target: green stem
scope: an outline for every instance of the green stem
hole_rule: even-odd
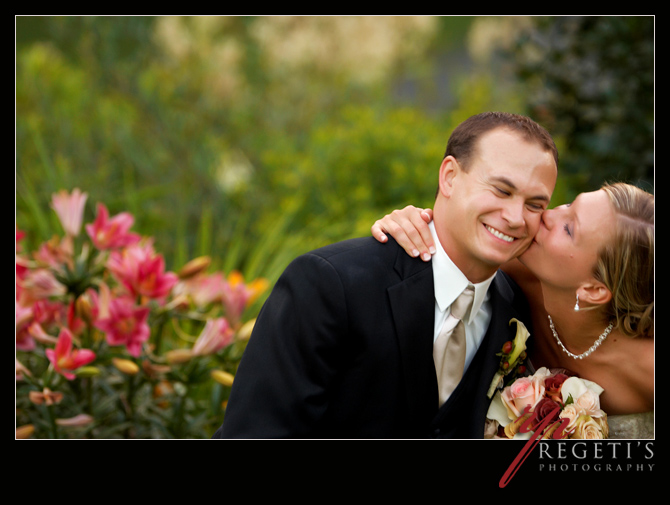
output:
[[[134,410],[133,405],[135,390],[136,390],[135,385],[134,376],[129,374],[127,382],[127,392],[125,402],[123,406],[126,418],[130,423],[131,427],[125,428],[125,438],[133,438],[133,432],[132,425],[134,422]]]
[[[93,415],[93,405],[92,382],[93,378],[88,377],[84,379],[84,383],[86,399],[87,409],[89,415]]]
[[[182,438],[182,435],[184,420],[185,403],[188,396],[188,386],[186,386],[186,390],[183,396],[179,397],[178,405],[174,412],[175,418],[175,423],[174,436],[177,438]]]
[[[163,334],[163,330],[165,325],[166,319],[164,316],[161,316],[158,323],[155,334],[155,348],[153,352],[156,356],[159,356],[161,352],[162,340]]]
[[[45,416],[48,426],[49,438],[54,439],[58,439],[57,430],[57,425],[56,425],[51,406],[46,406],[45,404],[44,408]]]
[[[86,325],[86,330],[84,333],[84,338],[82,343],[82,347],[87,349],[91,349],[92,339],[92,327],[91,323]]]

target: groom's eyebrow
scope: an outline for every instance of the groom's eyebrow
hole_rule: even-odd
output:
[[[504,176],[494,176],[490,181],[503,184],[507,186],[513,190],[518,191],[517,187],[511,180]],[[529,200],[537,200],[545,202],[550,202],[550,197],[544,194],[540,194],[530,197]]]

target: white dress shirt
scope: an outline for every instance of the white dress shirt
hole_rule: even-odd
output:
[[[451,260],[443,249],[435,231],[434,225],[432,221],[429,225],[435,243],[436,251],[432,258],[432,265],[434,280],[435,302],[435,313],[434,340],[436,340],[444,324],[455,325],[457,321],[450,317],[450,306],[469,284],[474,285],[475,293],[472,308],[464,319],[466,339],[466,354],[464,372],[468,368],[488,328],[491,318],[491,309],[488,290],[496,274],[482,282],[475,284],[470,283],[466,277]]]

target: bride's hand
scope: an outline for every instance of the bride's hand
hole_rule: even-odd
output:
[[[421,209],[410,205],[401,210],[395,210],[374,223],[371,229],[372,234],[378,241],[385,243],[388,239],[386,234],[391,235],[408,254],[413,257],[421,256],[424,261],[429,261],[435,250],[434,242],[428,224],[432,219],[432,209]]]

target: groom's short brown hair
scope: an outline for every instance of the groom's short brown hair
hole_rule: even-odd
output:
[[[552,154],[558,167],[558,152],[552,137],[546,129],[528,117],[516,114],[503,112],[485,112],[470,117],[457,126],[452,133],[448,142],[445,157],[450,155],[457,159],[466,172],[468,168],[468,161],[475,151],[479,139],[483,134],[498,128],[503,128],[521,135],[527,141],[536,143],[544,150]]]

